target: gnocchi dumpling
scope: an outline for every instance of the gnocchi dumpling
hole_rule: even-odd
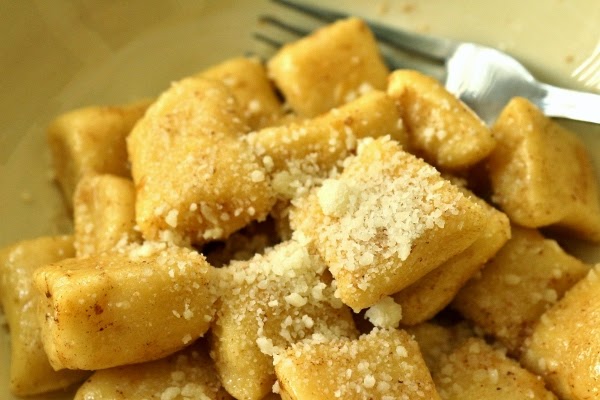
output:
[[[315,189],[306,200],[298,203],[297,209],[292,210],[291,221],[297,236],[305,240],[319,252],[336,280],[337,294],[345,304],[357,311],[373,305],[384,297],[399,292],[471,245],[482,232],[486,222],[483,208],[471,200],[448,181],[441,178],[439,172],[421,160],[405,152],[398,143],[384,137],[377,139],[365,139],[359,144],[357,156],[349,160],[339,178],[326,180],[321,187]]]
[[[237,102],[229,90],[219,82],[197,78],[188,78],[173,84],[171,88],[161,95],[135,127],[127,141],[133,177],[136,187],[136,220],[145,239],[156,240],[169,238],[184,243],[202,244],[209,241],[224,239],[252,221],[265,219],[275,200],[269,177],[261,162],[246,143],[239,138],[247,129]]]
[[[34,273],[34,283],[42,298],[39,314],[42,340],[51,365],[58,370],[63,368],[93,370],[154,360],[171,354],[181,349],[206,333],[214,314],[217,295],[214,279],[214,271],[202,255],[192,250],[156,242],[147,242],[142,245],[134,244],[110,253],[104,253],[83,258],[71,258],[42,267]]]

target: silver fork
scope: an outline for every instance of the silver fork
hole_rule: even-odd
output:
[[[600,124],[600,95],[592,93],[567,89],[547,84],[536,80],[522,64],[512,57],[496,49],[474,43],[453,41],[449,39],[419,34],[365,20],[379,41],[389,46],[382,46],[382,53],[390,68],[407,68],[416,69],[433,76],[443,83],[446,89],[466,103],[489,125],[493,123],[502,109],[512,97],[519,96],[527,98],[539,107],[547,116],[564,118]],[[351,16],[349,14],[308,4],[293,0],[272,0],[276,3],[296,10],[326,22],[330,22]],[[308,29],[290,24],[272,16],[261,16],[262,23],[270,24],[299,36],[304,36],[310,33]],[[256,38],[273,46],[280,47],[285,43],[264,35],[257,33]]]

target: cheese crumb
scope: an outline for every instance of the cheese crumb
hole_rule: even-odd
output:
[[[268,355],[272,355],[274,353],[275,347],[272,340],[268,338],[264,337],[259,337],[255,340],[261,352]]]
[[[177,398],[180,394],[181,393],[181,389],[173,386],[174,387],[169,387],[163,391],[161,395],[160,400],[173,400]]]
[[[365,314],[365,316],[374,326],[382,328],[397,328],[402,318],[402,309],[401,305],[396,303],[391,297],[385,297],[376,304],[369,308]]]
[[[396,354],[400,356],[401,357],[407,357],[408,355],[408,353],[405,347],[401,345],[400,345],[396,347]]]
[[[252,182],[256,183],[261,182],[265,180],[265,175],[263,171],[259,170],[254,170],[256,171],[252,171],[251,176],[250,175]]]
[[[276,394],[280,394],[281,390],[279,381],[277,380],[276,380],[272,387],[272,392]]]
[[[511,285],[517,285],[521,282],[521,278],[517,275],[513,274],[506,274],[504,278],[506,284]]]
[[[343,182],[339,180],[328,179],[323,182],[317,193],[319,204],[325,215],[332,216],[341,216],[346,212],[349,201],[349,187]]]
[[[178,223],[178,217],[179,211],[175,209],[173,209],[168,212],[166,217],[165,220],[166,223],[173,228],[176,228]]]
[[[297,293],[291,293],[291,294],[284,297],[284,298],[287,303],[292,305],[296,307],[300,307],[304,306],[307,302],[307,299]]]
[[[366,388],[371,388],[375,386],[376,380],[373,376],[373,375],[368,374],[370,375],[365,376],[363,383]]]
[[[189,304],[186,303],[185,305],[185,309],[183,313],[183,315],[184,319],[189,320],[192,318],[193,318],[194,314],[189,308]]]

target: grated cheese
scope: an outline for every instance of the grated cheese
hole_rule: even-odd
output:
[[[398,304],[390,297],[385,297],[380,302],[369,308],[365,314],[365,316],[374,326],[382,328],[397,328],[402,318],[402,307]]]

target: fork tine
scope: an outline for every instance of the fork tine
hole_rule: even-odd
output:
[[[283,21],[273,16],[269,15],[260,15],[259,18],[259,22],[275,26],[279,28],[292,33],[298,36],[308,36],[312,31]]]
[[[600,41],[599,41],[591,56],[590,56],[585,60],[573,71],[572,76],[582,83],[586,86],[593,88],[600,89]]]
[[[403,50],[413,52],[438,62],[444,62],[454,51],[458,44],[449,39],[433,37],[386,26],[363,18],[376,37],[380,40]],[[351,15],[340,12],[291,0],[272,0],[273,2],[296,10],[324,21],[329,22],[349,17]]]
[[[380,50],[385,63],[391,70],[402,69],[406,69],[417,70],[436,79],[441,82],[444,82],[446,78],[446,70],[444,66],[439,64],[430,62],[430,60],[425,59],[422,57],[416,57],[413,55],[399,53],[397,49],[380,46]]]
[[[391,28],[381,24],[372,21],[366,20],[367,26],[368,24],[376,37],[380,40],[404,50],[416,53],[423,57],[439,62],[445,62],[453,53],[458,44],[449,39],[423,35],[403,30],[399,28]]]
[[[386,45],[380,44],[380,51],[386,65],[392,69],[414,69],[419,70],[442,81],[445,77],[445,69],[441,66],[419,57],[404,54],[400,54],[398,50]],[[302,37],[309,35],[311,30],[297,26],[281,20],[271,15],[263,15],[259,17],[260,23],[265,23],[274,26],[297,36]],[[284,40],[275,39],[263,33],[253,32],[253,38],[268,45],[276,50],[288,43]]]
[[[254,32],[252,35],[255,39],[277,49],[281,48],[285,43],[285,42],[277,40],[265,35],[260,33]]]
[[[272,0],[274,3],[291,8],[306,14],[317,18],[327,22],[332,22],[336,20],[341,19],[348,17],[348,15],[344,13],[337,11],[316,6],[309,5],[299,2],[291,0]]]

